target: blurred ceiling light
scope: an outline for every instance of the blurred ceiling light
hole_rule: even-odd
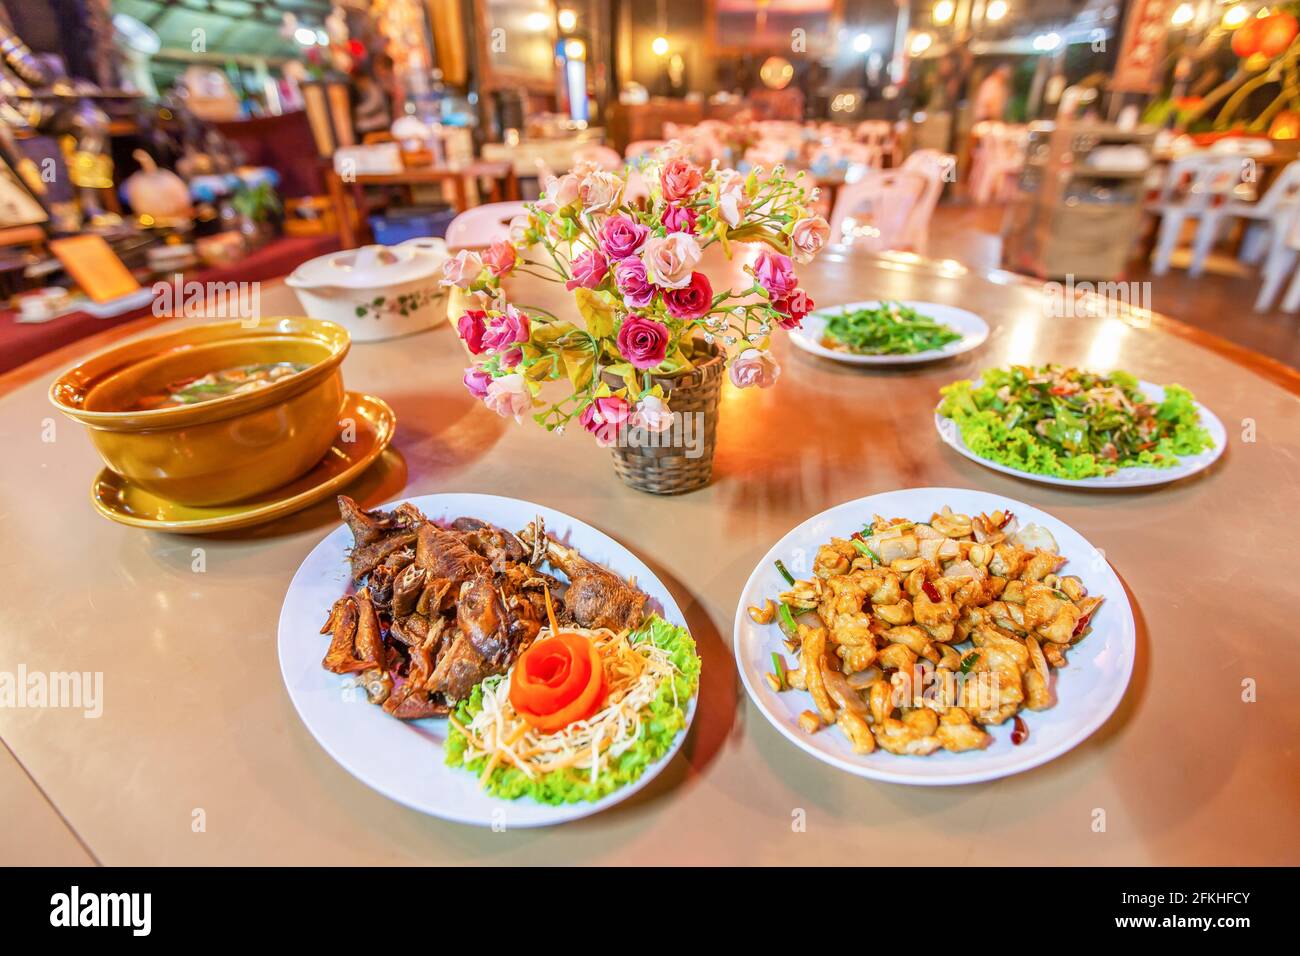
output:
[[[527,29],[538,32],[547,31],[550,25],[550,21],[546,14],[541,12],[534,12],[527,15],[524,19],[524,24]]]
[[[1035,36],[1032,43],[1033,49],[1043,52],[1050,52],[1058,48],[1061,44],[1061,38],[1059,34],[1053,33],[1048,33]]]
[[[854,38],[852,43],[853,50],[858,53],[866,53],[871,47],[872,43],[872,39],[870,35],[866,33],[858,33]]]
[[[577,21],[577,13],[571,9],[566,8],[558,11],[557,18],[558,24],[563,31],[570,32],[575,29]]]
[[[985,18],[990,21],[995,22],[999,21],[1005,17],[1008,12],[1008,3],[1004,0],[991,0],[986,9],[985,14]]]
[[[653,52],[658,56],[663,56],[667,54],[669,50],[669,44],[667,39],[662,36],[658,36],[653,39],[651,46]]]
[[[312,46],[316,44],[317,40],[317,35],[314,30],[306,27],[298,27],[294,33],[294,38],[300,45],[307,46]]]
[[[1237,4],[1228,8],[1224,13],[1222,19],[1222,26],[1229,29],[1234,29],[1241,26],[1249,18],[1250,14],[1244,4]]]
[[[564,47],[565,57],[570,60],[584,60],[586,51],[585,46],[582,40],[574,38],[566,41]]]
[[[1183,26],[1189,23],[1194,19],[1195,13],[1195,7],[1190,3],[1181,3],[1174,11],[1171,17],[1171,24],[1175,26]]]
[[[955,13],[955,3],[951,0],[939,0],[935,4],[932,11],[932,19],[935,24],[942,26],[947,24],[952,20]]]
[[[921,32],[913,36],[909,48],[911,55],[916,56],[920,55],[930,48],[933,42],[933,38],[929,33]]]

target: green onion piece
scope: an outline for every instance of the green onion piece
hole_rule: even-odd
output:
[[[777,652],[773,652],[771,656],[775,675],[781,688],[784,689],[786,685],[785,670],[782,658]]]
[[[979,659],[980,655],[977,651],[972,651],[961,660],[960,670],[962,674],[968,674]]]
[[[788,605],[782,602],[778,607],[778,624],[783,634],[788,638],[793,639],[797,639],[797,626],[792,613]]]
[[[780,559],[776,559],[775,564],[777,569],[785,579],[789,585],[793,585],[797,582]]]

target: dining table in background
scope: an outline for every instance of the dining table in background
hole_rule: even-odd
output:
[[[108,522],[92,511],[88,489],[101,464],[80,427],[55,413],[45,393],[56,372],[111,341],[157,328],[157,320],[112,330],[0,377],[0,441],[5,452],[0,511],[5,598],[0,604],[0,672],[102,674],[102,714],[55,708],[0,707],[0,797],[10,820],[0,837],[0,861],[123,864],[707,864],[1290,864],[1300,843],[1300,722],[1292,504],[1300,488],[1300,374],[1166,318],[1117,305],[1113,316],[1083,316],[1051,286],[907,256],[873,258],[827,253],[799,272],[819,305],[877,298],[930,300],[977,311],[993,329],[983,348],[943,363],[887,371],[852,367],[800,353],[778,335],[779,383],[771,390],[724,388],[714,482],[684,497],[651,497],[621,484],[605,452],[577,428],[560,437],[492,415],[461,386],[466,356],[450,325],[389,343],[355,344],[343,367],[347,387],[384,397],[398,413],[395,480],[360,487],[367,502],[446,491],[485,492],[533,500],[576,516],[618,539],[654,569],[681,605],[705,661],[697,716],[683,751],[645,790],[611,811],[548,831],[511,830],[506,802],[500,831],[466,828],[403,808],[351,778],[308,734],[289,701],[276,658],[277,623],[287,584],[306,555],[339,521],[329,500],[263,527],[205,537],[146,532]],[[991,783],[950,788],[914,788],[862,780],[816,761],[789,744],[748,701],[734,667],[731,645],[737,598],[754,565],[788,529],[832,505],[885,490],[927,486],[980,488],[1051,511],[1102,550],[1127,588],[1138,624],[1137,668],[1120,708],[1092,738],[1045,766]],[[1208,473],[1168,487],[1100,494],[1046,486],[996,473],[950,451],[934,430],[939,387],[992,365],[1050,361],[1133,372],[1146,381],[1184,383],[1229,426],[1229,450]],[[557,312],[570,306],[560,288],[518,278],[515,298]],[[279,283],[262,291],[264,316],[299,312],[293,294]],[[1058,690],[1069,699],[1069,668]]]
[[[519,188],[514,165],[506,161],[477,160],[409,168],[397,173],[371,174],[354,174],[346,179],[332,168],[325,170],[324,175],[338,225],[340,246],[345,249],[355,248],[368,227],[365,221],[369,207],[365,194],[365,187],[401,187],[409,193],[416,186],[439,185],[455,211],[463,212],[471,207],[470,192],[484,182],[488,183],[487,201],[494,202],[520,199]]]

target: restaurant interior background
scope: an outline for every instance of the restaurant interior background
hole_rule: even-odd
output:
[[[1129,0],[0,0],[0,568],[0,808],[0,862],[274,864],[419,862],[1293,864],[1299,841],[1294,593],[1286,523],[1263,507],[1293,488],[1300,449],[1300,2]],[[909,666],[992,685],[1002,697],[936,714],[907,692]]]
[[[1300,115],[1294,77],[1294,19],[1285,3],[976,0],[737,0],[606,2],[356,0],[216,0],[205,2],[37,0],[5,4],[6,59],[0,67],[0,157],[11,172],[0,237],[0,341],[5,369],[148,309],[139,299],[90,304],[48,241],[82,232],[102,235],[137,277],[270,279],[336,246],[444,234],[454,212],[479,203],[536,198],[540,182],[585,156],[613,166],[671,139],[688,140],[698,158],[741,169],[776,161],[807,170],[820,186],[819,205],[841,240],[865,251],[923,255],[1050,279],[1142,281],[1152,307],[1289,364],[1300,362],[1294,297],[1286,294],[1293,268],[1293,169]],[[329,173],[347,162],[378,176],[371,185],[346,190]],[[1236,176],[1209,174],[1204,162],[1221,154],[1246,158]],[[917,181],[930,154],[937,150],[938,186]]]

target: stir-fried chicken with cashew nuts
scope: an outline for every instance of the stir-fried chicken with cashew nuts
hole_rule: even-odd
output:
[[[945,508],[926,523],[876,517],[873,523],[847,539],[837,538],[817,550],[810,579],[796,581],[779,561],[777,566],[792,584],[774,603],[748,609],[756,623],[777,623],[800,666],[789,671],[775,654],[776,672],[767,676],[775,691],[807,691],[816,707],[801,713],[799,724],[809,734],[836,725],[859,754],[881,749],[899,755],[928,755],[940,749],[957,752],[984,748],[992,739],[983,728],[1015,718],[1022,708],[1041,711],[1055,704],[1053,669],[1065,666],[1067,648],[1085,636],[1102,598],[1090,596],[1078,576],[1059,574],[1065,562],[1048,530],[1031,524],[1021,528],[1009,511],[968,517]]]

